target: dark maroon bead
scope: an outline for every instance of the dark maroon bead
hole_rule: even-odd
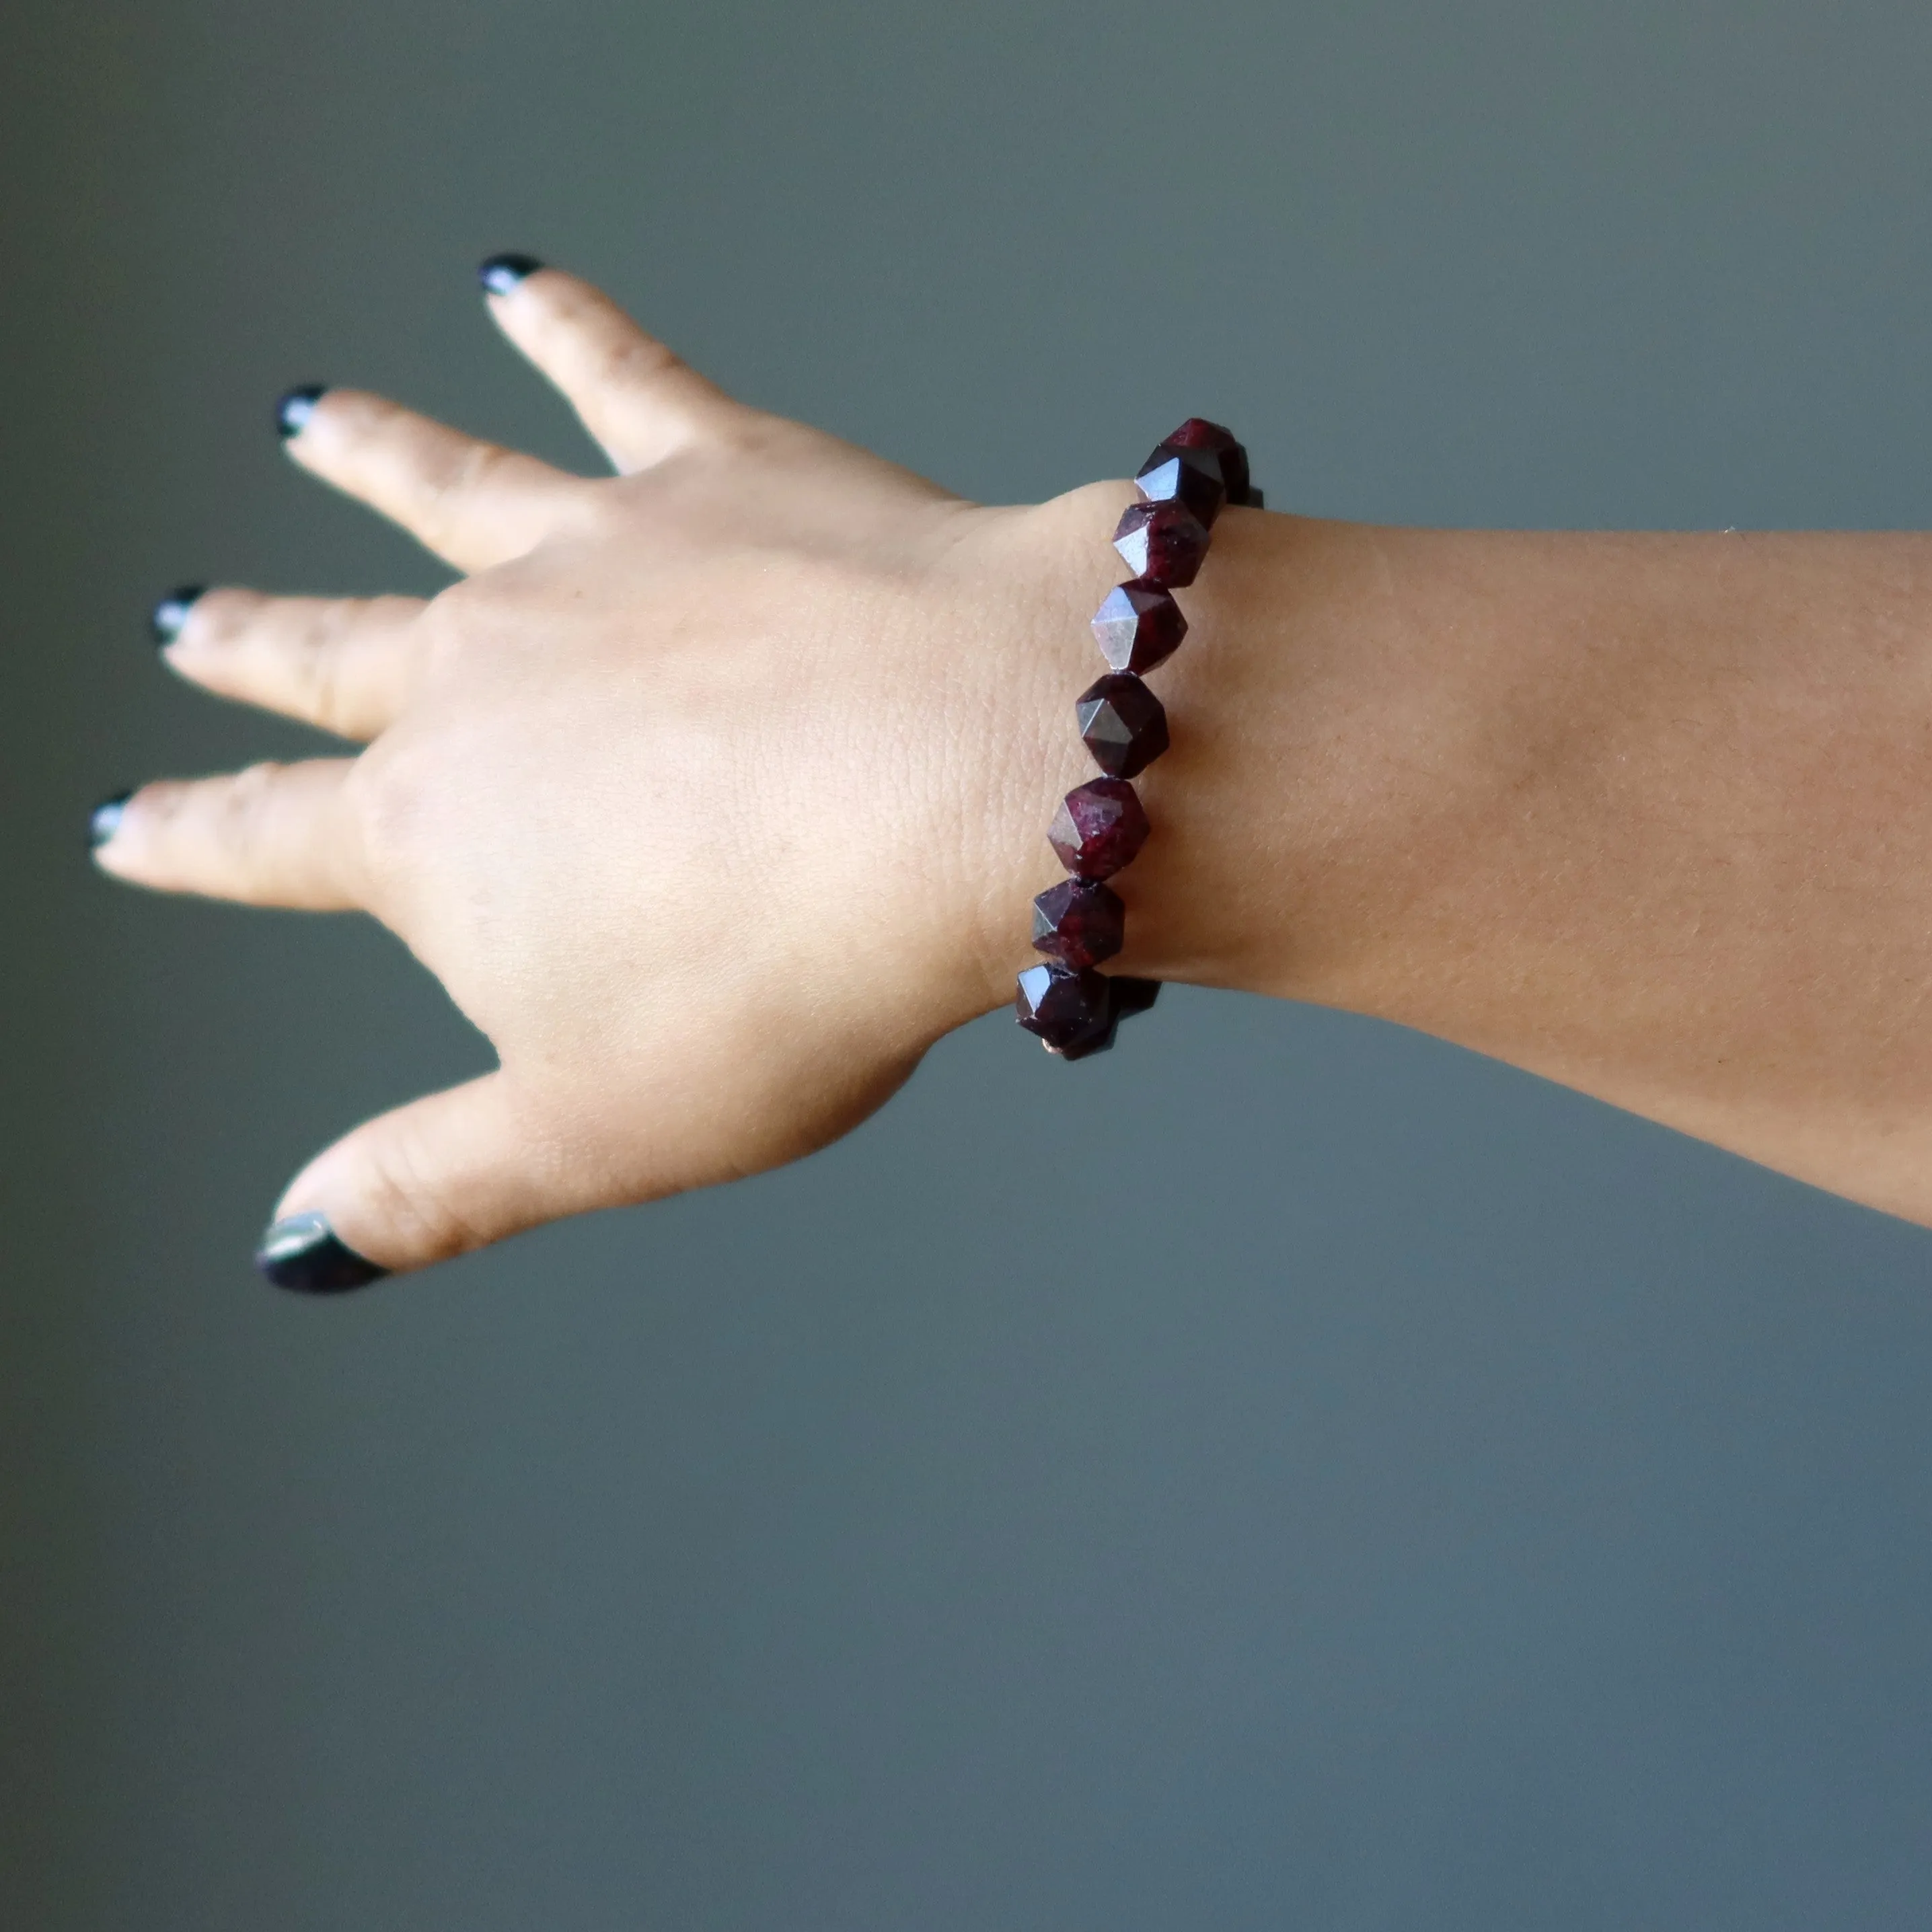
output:
[[[1100,769],[1112,776],[1131,779],[1170,747],[1166,712],[1160,700],[1138,676],[1116,673],[1100,678],[1076,700],[1076,715],[1081,736]]]
[[[1075,968],[1090,968],[1120,952],[1124,942],[1125,907],[1117,894],[1098,880],[1071,878],[1054,886],[1035,897],[1033,944],[1036,950]]]
[[[1186,620],[1172,596],[1160,586],[1136,579],[1114,587],[1094,616],[1091,626],[1106,661],[1113,670],[1143,674],[1168,658],[1186,637]]]
[[[1113,974],[1106,977],[1107,1010],[1104,1022],[1078,1035],[1064,1046],[1052,1048],[1070,1062],[1113,1047],[1120,1022],[1149,1010],[1159,994],[1161,982],[1155,980]]]
[[[1154,450],[1134,478],[1145,498],[1151,501],[1177,501],[1184,505],[1204,526],[1210,528],[1228,499],[1220,454],[1213,450],[1162,443]]]
[[[1204,448],[1221,452],[1241,447],[1229,429],[1210,420],[1191,416],[1162,440],[1177,446]]]
[[[1220,459],[1222,476],[1229,504],[1258,506],[1257,494],[1252,490],[1247,454],[1244,447],[1226,428],[1201,418],[1190,418],[1163,440],[1175,448],[1212,450]]]
[[[1108,979],[1112,1011],[1117,1018],[1130,1017],[1148,1010],[1155,1004],[1162,982],[1156,980],[1123,975],[1112,975]]]
[[[1108,980],[1097,973],[1052,962],[1031,967],[1018,974],[1015,1011],[1020,1025],[1040,1037],[1051,1048],[1060,1051],[1110,1026],[1114,1017]]]
[[[1110,1050],[1115,1043],[1120,1016],[1110,1010],[1106,1019],[1090,1030],[1078,1035],[1064,1046],[1050,1047],[1048,1050],[1069,1062],[1080,1060],[1094,1054]]]
[[[1113,538],[1114,546],[1136,575],[1162,587],[1183,587],[1193,581],[1205,556],[1210,541],[1208,530],[1184,504],[1178,502],[1143,502],[1130,506],[1120,518]]]
[[[1135,858],[1149,833],[1149,823],[1133,787],[1124,780],[1105,776],[1088,782],[1066,794],[1049,829],[1048,840],[1070,872],[1084,878],[1104,879],[1120,871]]]

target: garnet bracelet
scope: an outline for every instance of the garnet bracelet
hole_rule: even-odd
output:
[[[1133,860],[1150,829],[1132,779],[1169,748],[1166,710],[1142,679],[1178,648],[1188,627],[1171,592],[1193,583],[1210,546],[1211,526],[1225,505],[1262,506],[1244,448],[1225,428],[1192,417],[1155,448],[1134,478],[1144,500],[1123,513],[1113,544],[1135,574],[1110,592],[1091,622],[1108,670],[1076,700],[1079,734],[1104,775],[1066,794],[1048,831],[1048,841],[1071,875],[1034,898],[1033,945],[1047,960],[1019,974],[1016,1006],[1019,1024],[1039,1036],[1048,1051],[1072,1061],[1111,1048],[1119,1022],[1153,1005],[1160,982],[1094,970],[1124,945],[1125,906],[1106,881]]]

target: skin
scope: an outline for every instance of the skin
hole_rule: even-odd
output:
[[[1132,485],[1109,482],[1022,509],[975,506],[845,444],[730,401],[576,278],[546,268],[488,302],[498,326],[568,399],[618,474],[574,478],[347,388],[328,391],[287,451],[296,463],[392,518],[465,574],[436,598],[336,601],[208,591],[164,655],[190,681],[367,742],[358,755],[143,788],[96,860],[130,883],[266,904],[368,911],[395,929],[496,1048],[498,1071],[361,1126],[297,1176],[276,1213],[322,1212],[351,1248],[392,1270],[420,1267],[558,1216],[724,1180],[802,1156],[882,1105],[942,1034],[1010,998],[1034,894],[1060,875],[1042,834],[1061,793],[1090,776],[1070,700],[1099,670],[1086,620],[1120,572],[1107,541]],[[1319,1002],[1391,1018],[1510,1061],[1874,1206],[1932,1224],[1932,1040],[1919,1023],[1932,958],[1932,542],[1919,536],[1608,536],[1396,530],[1231,509],[1186,608],[1190,640],[1153,677],[1170,712],[1174,748],[1138,782],[1156,833],[1118,885],[1130,910],[1121,970]]]

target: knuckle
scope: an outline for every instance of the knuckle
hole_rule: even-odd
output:
[[[466,442],[453,455],[433,484],[434,500],[440,502],[472,492],[486,486],[502,470],[511,454],[501,446],[483,442]]]
[[[302,714],[326,728],[340,730],[344,724],[340,656],[352,627],[355,605],[346,599],[326,606],[317,622],[297,640],[290,656],[289,671],[295,705]]]
[[[446,1258],[484,1245],[487,1236],[455,1208],[439,1184],[438,1167],[423,1126],[406,1113],[390,1123],[367,1150],[363,1184],[364,1196],[371,1214],[395,1232],[400,1244],[413,1256],[425,1261]]]
[[[220,830],[232,842],[255,832],[272,806],[277,788],[286,768],[280,762],[265,760],[255,763],[236,772],[218,796]]]
[[[648,386],[685,369],[682,360],[665,345],[640,332],[614,329],[600,333],[589,351],[592,378],[613,386]]]
[[[446,538],[458,532],[470,503],[488,487],[510,460],[511,452],[499,445],[466,440],[426,474],[422,514],[427,527],[439,538]]]
[[[419,868],[436,792],[424,756],[408,746],[386,740],[364,753],[350,767],[344,784],[344,800],[368,873],[377,881],[394,881],[412,876]]]
[[[314,650],[338,647],[346,643],[368,614],[376,611],[385,600],[344,597],[324,599],[303,642]]]
[[[385,700],[398,686],[395,658],[407,648],[404,634],[415,620],[418,608],[407,598],[334,599],[326,605],[291,655],[290,672],[298,708],[315,724],[348,737],[370,735],[388,719]]]
[[[710,440],[720,455],[741,462],[767,461],[782,458],[794,432],[794,426],[782,419],[740,404],[731,404],[707,418]]]
[[[482,620],[489,600],[489,592],[477,590],[476,579],[466,579],[443,591],[429,603],[416,621],[414,648],[421,681],[425,687],[440,682],[456,662],[471,650],[478,634],[488,635],[490,627]]]
[[[204,818],[205,836],[225,869],[242,883],[251,878],[269,841],[268,824],[284,766],[264,760],[239,770],[217,787],[205,802],[210,808]]]

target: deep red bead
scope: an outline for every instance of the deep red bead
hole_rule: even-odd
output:
[[[1124,942],[1125,907],[1116,892],[1098,880],[1071,878],[1047,889],[1034,898],[1033,944],[1036,950],[1074,968],[1091,967],[1120,952]]]
[[[1120,1022],[1151,1007],[1160,992],[1161,982],[1124,975],[1104,976],[1055,964],[1032,968],[1019,975],[1016,1004],[1020,1024],[1040,1036],[1049,1051],[1072,1062],[1112,1048]]]
[[[1199,417],[1190,417],[1163,440],[1180,447],[1198,447],[1222,451],[1240,447],[1231,430],[1224,426]]]
[[[1184,505],[1204,527],[1210,528],[1228,499],[1220,453],[1211,450],[1162,443],[1153,451],[1134,478],[1145,499],[1152,501],[1177,501]]]
[[[1145,812],[1132,784],[1122,779],[1105,777],[1088,782],[1066,794],[1048,830],[1048,840],[1070,872],[1083,878],[1105,879],[1116,873],[1134,860],[1150,830]]]
[[[1247,454],[1244,447],[1226,428],[1200,418],[1190,418],[1163,440],[1178,448],[1213,451],[1219,458],[1228,502],[1259,506],[1259,494],[1252,489]]]
[[[1096,1053],[1111,1050],[1115,1043],[1120,1015],[1110,1009],[1106,1018],[1092,1028],[1084,1031],[1062,1046],[1049,1046],[1048,1050],[1068,1062],[1078,1061]]]
[[[1114,545],[1134,574],[1162,587],[1183,587],[1195,580],[1210,542],[1208,530],[1184,503],[1175,502],[1143,502],[1130,506],[1121,516],[1113,538]]]
[[[1049,1048],[1062,1052],[1110,1027],[1114,1019],[1109,981],[1100,974],[1051,962],[1030,968],[1018,974],[1015,1009],[1019,1024],[1040,1037]]]
[[[1168,658],[1186,637],[1186,620],[1172,596],[1160,586],[1136,579],[1115,586],[1096,612],[1090,625],[1106,662],[1113,670],[1143,674]]]
[[[1170,747],[1165,707],[1139,677],[1115,672],[1098,680],[1076,700],[1080,735],[1096,763],[1109,776],[1131,779]]]
[[[1066,1060],[1075,1060],[1113,1047],[1120,1022],[1148,1010],[1154,1004],[1162,983],[1155,980],[1122,975],[1107,976],[1107,1012],[1105,1022],[1056,1051]]]

